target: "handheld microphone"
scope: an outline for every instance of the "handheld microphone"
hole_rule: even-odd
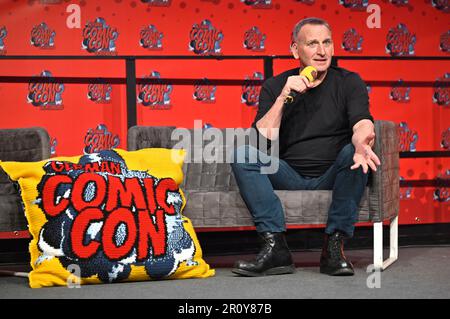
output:
[[[317,77],[317,69],[312,66],[308,66],[304,68],[301,70],[300,75],[304,76],[308,79],[310,83],[314,81]],[[294,100],[298,93],[299,92],[293,91],[291,91],[284,101],[284,103],[289,104],[291,104]]]

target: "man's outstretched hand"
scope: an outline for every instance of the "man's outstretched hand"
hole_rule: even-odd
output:
[[[375,133],[371,132],[359,143],[354,143],[355,149],[355,153],[353,158],[354,164],[350,168],[353,170],[358,168],[361,166],[365,174],[367,173],[370,167],[373,171],[377,171],[377,166],[381,165],[381,162],[376,154],[373,152],[372,147],[375,141]]]

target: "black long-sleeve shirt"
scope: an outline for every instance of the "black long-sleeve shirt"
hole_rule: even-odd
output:
[[[369,98],[365,84],[358,74],[338,67],[331,66],[328,70],[326,77],[321,84],[314,88],[308,90],[303,94],[297,95],[293,103],[284,106],[279,135],[280,158],[284,160],[296,170],[300,175],[317,177],[323,174],[332,165],[341,149],[351,141],[353,127],[358,121],[365,119],[374,120],[369,111]],[[289,76],[299,74],[299,67],[271,78],[264,82],[260,94],[258,111],[252,127],[267,113],[280,94]]]

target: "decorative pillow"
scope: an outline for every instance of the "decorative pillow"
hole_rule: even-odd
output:
[[[105,283],[170,278],[210,277],[215,273],[202,258],[202,251],[190,220],[181,214],[185,204],[185,197],[179,186],[183,179],[182,166],[185,154],[184,150],[174,150],[153,148],[130,152],[118,149],[103,151],[93,154],[75,157],[60,157],[38,162],[0,162],[1,166],[14,182],[18,180],[31,235],[30,249],[32,270],[29,277],[29,283],[32,288],[55,285]]]

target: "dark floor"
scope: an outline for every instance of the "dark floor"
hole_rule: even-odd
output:
[[[297,270],[296,274],[251,278],[239,277],[230,272],[230,267],[237,258],[249,258],[253,256],[224,256],[206,257],[207,262],[216,269],[216,276],[204,279],[171,280],[82,286],[78,289],[69,289],[65,287],[57,287],[37,289],[30,289],[26,278],[6,276],[0,277],[0,299],[9,298],[46,298],[71,299],[92,298],[97,299],[116,298],[185,299],[302,299],[307,298],[344,299],[361,298],[365,299],[394,298],[416,298],[433,299],[450,298],[450,247],[441,246],[437,247],[404,247],[399,249],[399,260],[382,273],[367,273],[367,267],[372,261],[372,249],[346,251],[347,257],[352,260],[357,274],[352,277],[332,277],[319,273],[318,266],[320,251],[307,251],[294,253]],[[23,265],[15,268],[15,270],[26,270]],[[13,268],[3,264],[0,269]]]

